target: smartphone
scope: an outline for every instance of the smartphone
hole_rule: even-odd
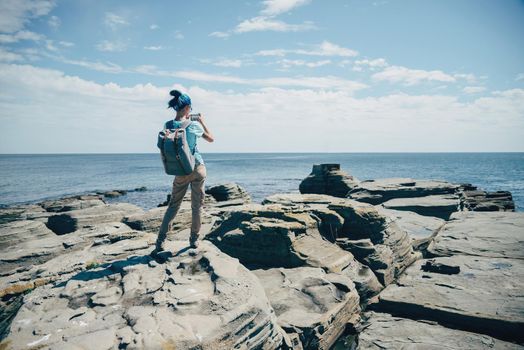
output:
[[[197,114],[189,114],[189,119],[192,121],[197,121],[199,120],[201,115],[200,113],[195,113]]]

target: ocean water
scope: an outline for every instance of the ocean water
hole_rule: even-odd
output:
[[[361,180],[389,177],[409,177],[417,179],[438,179],[461,183],[470,183],[486,190],[506,190],[512,192],[518,212],[524,209],[524,153],[310,153],[214,153],[204,155],[208,174],[207,185],[229,182],[235,182],[244,187],[257,203],[270,194],[286,192],[298,192],[299,182],[310,173],[313,164],[324,163],[340,163],[342,169]],[[129,189],[146,186],[148,190],[144,192],[132,192],[117,200],[133,203],[147,209],[154,207],[165,199],[170,190],[173,177],[164,174],[159,154],[78,154],[56,155],[0,155],[0,206],[34,202],[69,195],[91,192],[96,190]]]

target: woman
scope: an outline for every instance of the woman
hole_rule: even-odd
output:
[[[179,209],[182,201],[187,191],[189,185],[191,185],[191,197],[192,221],[190,235],[190,248],[197,248],[199,233],[201,225],[201,213],[205,195],[204,190],[204,183],[206,176],[206,170],[203,159],[197,148],[197,140],[201,137],[209,142],[213,142],[214,139],[206,124],[201,114],[198,121],[192,121],[186,130],[187,140],[189,147],[195,158],[195,167],[192,173],[188,175],[175,176],[173,183],[172,194],[160,228],[155,248],[151,254],[155,255],[164,250],[164,243],[171,224]],[[168,102],[168,108],[173,108],[176,112],[176,118],[172,121],[173,125],[169,128],[178,128],[189,116],[191,109],[191,100],[189,96],[177,90],[173,90],[169,94],[174,97]],[[168,121],[163,128],[166,128],[167,124],[172,122]]]

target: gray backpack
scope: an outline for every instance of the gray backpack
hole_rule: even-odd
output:
[[[164,130],[160,131],[158,135],[157,146],[160,150],[161,156],[165,171],[169,175],[189,175],[194,170],[195,164],[195,158],[189,147],[186,135],[187,131],[187,127],[191,124],[191,120],[184,121],[179,128],[174,128],[174,122],[171,120],[166,122]]]

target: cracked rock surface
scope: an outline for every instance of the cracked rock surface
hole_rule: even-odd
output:
[[[197,346],[212,349],[277,349],[284,340],[284,334],[276,322],[276,317],[256,277],[236,260],[225,255],[209,243],[203,242],[198,251],[188,250],[184,242],[175,242],[172,247],[180,252],[161,265],[147,256],[134,256],[76,274],[58,283],[41,287],[24,297],[24,302],[12,324],[10,334],[6,340],[12,349],[26,349],[29,345],[57,349],[83,347],[101,349],[125,348],[130,349],[190,348]]]

